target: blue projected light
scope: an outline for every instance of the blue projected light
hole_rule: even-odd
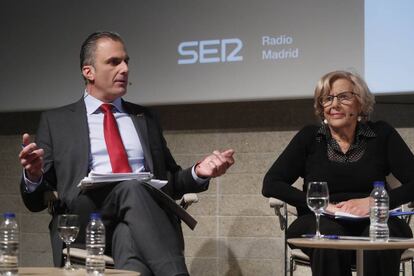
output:
[[[410,92],[414,91],[414,79],[413,75],[414,61],[414,18],[413,14],[414,6],[414,1],[410,0],[401,0],[397,1],[387,0],[365,0],[365,78],[372,91],[378,93],[405,92]]]

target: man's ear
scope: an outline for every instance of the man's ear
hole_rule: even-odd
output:
[[[93,66],[91,65],[84,65],[82,69],[82,73],[85,79],[87,79],[89,82],[94,81],[95,77],[95,70]]]

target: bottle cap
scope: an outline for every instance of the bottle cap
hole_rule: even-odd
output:
[[[15,214],[10,212],[5,212],[7,213],[4,213],[3,217],[6,219],[15,218]]]
[[[374,181],[373,186],[376,187],[384,187],[385,185],[384,181]]]
[[[90,218],[91,220],[94,219],[101,219],[101,214],[99,212],[95,212],[90,214]]]

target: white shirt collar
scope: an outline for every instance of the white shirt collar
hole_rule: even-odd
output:
[[[94,113],[99,113],[101,112],[100,107],[104,102],[103,102],[96,98],[91,95],[85,90],[84,96],[84,100],[86,107],[87,114],[90,115]],[[122,106],[122,101],[121,97],[116,98],[111,104],[115,107],[118,112],[124,113],[124,110]]]

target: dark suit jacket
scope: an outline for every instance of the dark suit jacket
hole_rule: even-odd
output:
[[[44,210],[47,206],[44,197],[46,191],[57,191],[60,199],[60,207],[63,211],[78,195],[80,191],[76,186],[89,172],[89,157],[90,149],[89,134],[85,104],[83,98],[75,103],[42,113],[36,138],[37,146],[45,150],[44,161],[44,174],[42,182],[34,192],[30,193],[26,192],[24,180],[21,181],[21,192],[24,203],[29,210],[35,212]],[[208,183],[202,185],[196,184],[191,174],[191,168],[183,170],[177,165],[168,148],[157,118],[149,109],[123,100],[123,107],[130,115],[137,131],[143,150],[147,170],[151,171],[156,179],[168,180],[168,184],[161,189],[176,200],[186,193],[205,191],[208,187]],[[58,236],[56,229],[56,220],[52,220],[50,225],[52,245],[55,265],[59,266],[61,262],[61,251],[63,245]]]

